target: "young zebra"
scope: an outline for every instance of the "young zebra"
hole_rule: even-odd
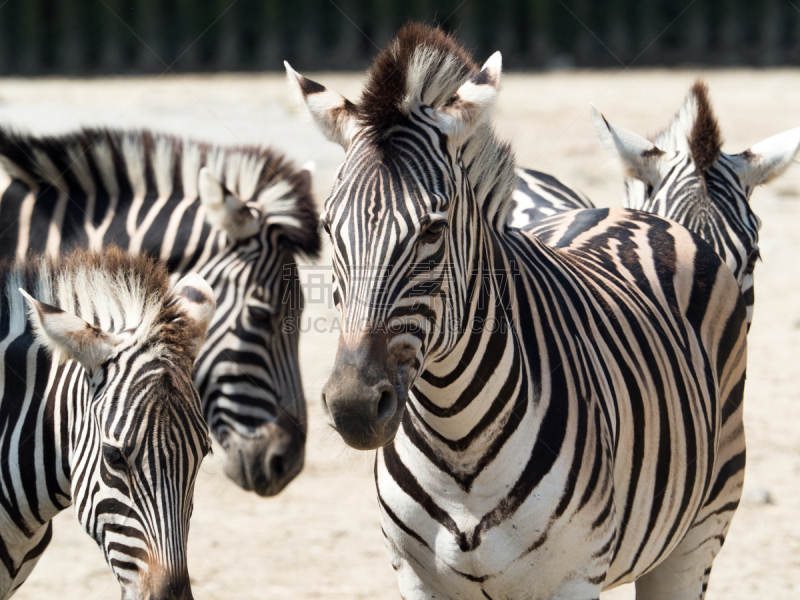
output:
[[[555,248],[506,224],[516,177],[510,147],[497,141],[487,116],[496,99],[500,73],[499,52],[479,71],[464,50],[440,30],[410,24],[377,57],[358,105],[288,69],[289,78],[322,131],[347,151],[321,219],[332,240],[337,303],[344,319],[333,373],[323,390],[323,408],[331,425],[356,449],[378,449],[375,472],[384,536],[404,599],[598,598],[600,590],[635,580],[640,598],[695,599],[704,595],[713,559],[722,544],[739,498],[744,472],[742,401],[746,360],[745,308],[735,281],[713,250],[683,227],[650,214],[620,209],[572,211],[545,221],[560,232]]]
[[[299,332],[281,327],[284,317],[298,318],[303,304],[294,260],[298,252],[313,256],[320,248],[317,218],[311,195],[309,171],[296,171],[286,159],[270,150],[250,147],[226,148],[143,132],[88,130],[54,138],[14,135],[0,128],[0,257],[24,256],[29,249],[55,256],[76,246],[98,250],[110,244],[155,256],[166,262],[174,281],[192,270],[197,272],[212,286],[218,309],[196,364],[195,382],[202,399],[205,418],[226,452],[224,472],[242,488],[267,496],[280,492],[303,468],[306,432],[306,411],[300,376],[298,350]]]
[[[620,159],[626,174],[623,205],[628,208],[647,211],[680,223],[710,243],[734,274],[747,303],[748,329],[752,321],[754,305],[753,272],[759,256],[758,233],[761,223],[749,204],[750,196],[755,187],[773,180],[788,168],[800,148],[800,127],[771,137],[741,153],[732,155],[721,151],[722,142],[718,123],[713,113],[705,84],[697,80],[670,126],[650,141],[620,127],[612,125],[592,106],[591,111],[595,127],[607,151]],[[518,228],[538,223],[544,215],[591,206],[583,196],[555,180],[560,187],[559,204],[537,192],[543,184],[553,186],[550,176],[529,172],[525,185],[520,184],[514,196],[516,204],[510,223]]]
[[[192,382],[193,363],[213,317],[215,305],[211,288],[196,273],[185,276],[170,291],[168,271],[154,260],[109,248],[102,255],[78,250],[59,260],[33,259],[0,265],[3,301],[0,305],[0,418],[0,598],[9,598],[26,580],[52,538],[52,518],[73,503],[82,528],[98,543],[121,586],[124,599],[191,599],[186,548],[195,480],[200,464],[210,447],[209,431],[202,414],[200,398]]]

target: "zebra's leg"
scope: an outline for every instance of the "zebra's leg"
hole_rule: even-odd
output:
[[[666,559],[654,569],[636,581],[636,600],[695,600],[704,598],[710,576],[712,563],[722,546],[741,496],[744,478],[745,456],[745,438],[742,418],[743,412],[744,372],[741,378],[731,389],[722,410],[722,425],[714,475],[707,498],[690,528],[681,542]]]
[[[711,570],[711,563],[721,547],[722,542],[711,538],[704,540],[701,545],[687,544],[689,540],[696,542],[691,529],[689,534],[673,552],[666,559],[650,572],[636,580],[636,600],[703,600]],[[692,546],[689,550],[685,547]]]

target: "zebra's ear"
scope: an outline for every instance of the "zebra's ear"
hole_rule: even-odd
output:
[[[339,94],[318,83],[304,77],[292,69],[288,62],[284,61],[290,88],[306,107],[314,122],[328,140],[339,143],[346,151],[356,130],[357,120],[357,111],[354,104]]]
[[[206,220],[209,224],[225,231],[229,238],[240,240],[246,239],[258,233],[260,226],[258,218],[253,215],[246,203],[236,198],[218,181],[207,167],[200,168],[198,179],[198,193],[202,204],[206,210]]]
[[[210,325],[215,313],[216,305],[213,290],[201,276],[195,273],[190,273],[179,280],[173,289],[173,294],[178,305],[190,321],[188,332],[194,348],[193,358],[196,358],[200,348],[205,340]]]
[[[610,155],[619,157],[626,175],[654,186],[659,182],[661,176],[659,167],[660,159],[666,154],[647,139],[625,129],[609,123],[593,104],[589,106],[595,128],[605,149]]]
[[[19,289],[28,304],[29,317],[37,340],[55,356],[60,364],[72,359],[76,360],[88,371],[93,371],[116,354],[117,345],[124,340],[115,335],[90,324],[77,316],[35,299],[23,290]]]
[[[800,148],[800,127],[773,136],[753,146],[749,150],[730,157],[734,163],[734,167],[743,186],[751,190],[755,187],[769,182],[782,174],[793,161]]]
[[[502,64],[502,57],[500,52],[495,52],[486,62],[480,72],[463,84],[447,103],[436,111],[441,130],[458,146],[466,140],[480,123],[490,114],[497,100]]]

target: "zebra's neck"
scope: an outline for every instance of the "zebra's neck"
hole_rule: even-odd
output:
[[[521,402],[527,402],[526,379],[522,374],[524,367],[514,324],[515,281],[518,275],[497,235],[491,231],[484,231],[464,289],[469,290],[467,309],[457,325],[456,339],[451,350],[444,357],[426,364],[411,391],[407,424],[415,429],[416,440],[432,448],[468,478],[489,453]]]

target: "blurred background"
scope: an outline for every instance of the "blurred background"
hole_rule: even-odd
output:
[[[178,72],[250,71],[280,70],[286,58],[299,69],[362,69],[404,21],[411,19],[438,22],[483,57],[498,49],[503,52],[505,66],[515,69],[543,69],[571,67],[613,67],[619,64],[643,66],[664,65],[741,65],[766,66],[800,64],[800,10],[790,0],[467,0],[201,0],[7,0],[0,5],[0,74],[31,75],[89,75],[161,73],[166,67]]]

